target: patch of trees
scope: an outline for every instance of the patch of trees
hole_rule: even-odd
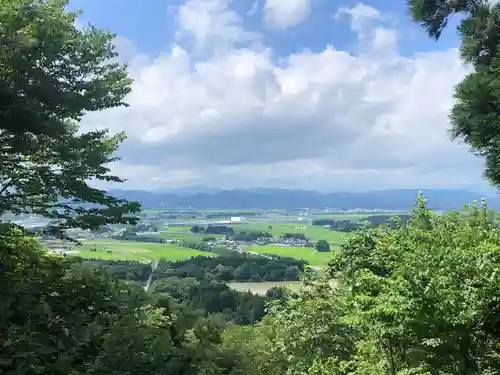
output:
[[[146,232],[150,231],[154,232],[158,232],[158,228],[155,227],[150,225],[150,224],[139,223],[129,229],[128,227],[126,232],[136,232],[134,233],[141,232]]]
[[[307,262],[290,258],[275,257],[270,259],[264,258],[258,256],[242,254],[235,254],[231,256],[221,256],[213,258],[203,257],[198,257],[183,261],[175,262],[162,262],[156,271],[158,277],[172,276],[181,277],[194,277],[199,280],[237,281],[272,281],[299,280],[299,276]]]
[[[180,246],[197,250],[210,252],[211,250],[211,246],[203,242],[196,242],[186,241],[182,241],[180,244]]]
[[[338,220],[333,223],[330,227],[331,230],[341,232],[352,232],[364,228],[362,227],[364,226],[357,222],[349,220]]]
[[[293,239],[306,241],[309,239],[302,233],[284,233],[281,237],[284,239]]]
[[[350,232],[364,228],[362,224],[352,220],[345,220],[323,219],[319,219],[317,220],[313,220],[312,225],[319,226],[328,226],[330,230],[341,232]]]
[[[271,238],[273,237],[271,233],[263,231],[239,231],[232,236],[232,239],[236,241],[243,241],[247,242],[256,241],[259,239],[264,239]]]
[[[202,240],[204,242],[213,242],[217,241],[217,238],[212,236],[213,237],[203,237]]]
[[[358,220],[345,220],[323,219],[314,220],[311,225],[322,226],[328,226],[332,231],[347,232],[352,232],[358,230],[364,230],[384,225],[394,228],[397,221],[398,221],[404,224],[409,220],[409,215],[371,215]]]
[[[215,234],[230,236],[234,234],[234,229],[231,227],[226,226],[222,225],[218,226],[219,225],[210,225],[205,228],[205,227],[197,225],[196,225],[191,228],[191,232],[194,233]]]
[[[152,235],[138,235],[134,232],[125,232],[119,235],[113,236],[112,237],[113,239],[125,241],[147,242],[152,243],[164,243],[167,241],[166,240],[158,236]]]
[[[312,225],[315,226],[330,226],[337,222],[337,220],[331,219],[316,219],[312,221]]]
[[[307,261],[274,256],[269,259],[254,255],[240,254],[234,252],[230,255],[214,257],[195,257],[182,261],[173,262],[161,261],[155,271],[154,276],[155,280],[172,277],[185,278],[193,278],[199,281],[205,280],[210,281],[222,281],[226,282],[237,281],[298,281]],[[110,276],[125,280],[146,282],[150,273],[146,270],[151,269],[149,265],[136,262],[91,260],[85,262],[105,267]]]
[[[179,305],[185,306],[191,310],[198,311],[201,315],[206,316],[217,314],[226,320],[238,324],[250,324],[261,320],[266,313],[266,303],[272,299],[247,292],[238,292],[230,288],[227,284],[223,282],[200,280],[193,278],[168,277],[163,279],[157,279],[153,284],[153,289],[154,293],[166,293]]]
[[[406,224],[410,219],[410,215],[372,215],[367,217],[360,220],[366,222],[368,226],[373,227],[377,227],[381,225],[390,226],[388,227],[394,228],[399,221],[402,224]]]
[[[315,247],[316,251],[321,252],[330,252],[330,247],[329,243],[325,240],[318,240]]]

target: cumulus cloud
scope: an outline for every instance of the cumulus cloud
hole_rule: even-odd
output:
[[[191,37],[194,42],[195,50],[204,49],[209,46],[214,47],[226,47],[237,42],[243,42],[255,40],[258,34],[246,30],[241,27],[242,21],[242,17],[237,13],[229,9],[230,0],[188,0],[178,9],[178,23],[177,38]]]
[[[300,24],[309,16],[311,7],[310,0],[266,0],[265,7],[265,16],[267,24],[272,27],[278,29],[283,29]]]
[[[123,160],[114,166],[115,172],[129,179],[128,187],[148,189],[201,183],[225,187],[264,186],[339,190],[396,187],[423,187],[479,184],[482,168],[481,162],[462,147],[449,141],[446,136],[447,115],[452,104],[453,87],[467,72],[454,49],[405,57],[398,52],[396,30],[385,28],[374,22],[382,16],[378,11],[365,5],[340,10],[365,46],[357,55],[328,46],[319,52],[304,52],[281,56],[272,48],[260,44],[238,45],[248,35],[238,15],[227,8],[228,2],[221,0],[189,0],[178,12],[180,28],[201,44],[223,44],[227,47],[201,59],[194,58],[187,46],[178,44],[156,58],[137,55],[129,61],[130,73],[134,81],[127,108],[89,114],[84,119],[83,128],[109,127],[112,131],[125,130],[130,136],[121,149]],[[223,29],[233,30],[229,38]],[[194,22],[198,13],[201,23]]]

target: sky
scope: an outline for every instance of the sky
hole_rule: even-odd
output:
[[[165,0],[73,0],[70,8],[83,10],[79,25],[89,24],[108,29],[116,34],[115,44],[121,61],[127,64],[133,83],[127,107],[87,114],[81,124],[83,131],[107,127],[112,132],[125,131],[129,136],[118,151],[123,160],[112,165],[112,172],[128,180],[121,188],[150,190],[199,185],[229,188],[273,187],[333,191],[351,191],[399,188],[462,188],[482,190],[488,186],[483,178],[483,161],[470,153],[467,147],[448,138],[448,114],[453,102],[453,87],[470,71],[458,58],[459,41],[453,22],[439,41],[430,40],[422,29],[411,21],[404,1],[368,0],[362,2],[347,0]]]

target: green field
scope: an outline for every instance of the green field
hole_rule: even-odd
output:
[[[280,282],[231,282],[227,283],[228,286],[235,290],[239,292],[245,292],[249,291],[255,294],[261,295],[265,295],[268,290],[274,287],[284,287],[288,288],[293,291],[298,291],[301,286],[301,281],[282,281]]]
[[[257,212],[269,212],[274,210],[247,209],[205,209],[203,210],[193,210],[193,212],[198,212],[207,214],[214,213],[230,213],[234,212],[239,213],[247,213],[251,214]],[[166,209],[145,209],[140,212],[146,214],[154,214],[158,213],[167,212],[175,214],[178,210]]]
[[[143,214],[155,214],[163,212],[169,212],[172,210],[164,209],[145,209],[140,212]]]
[[[339,212],[325,213],[321,213],[311,216],[312,220],[328,219],[341,220],[357,220],[371,216],[402,215],[407,215],[409,211],[392,211],[390,212]]]
[[[302,233],[311,240],[315,241],[323,239],[331,242],[340,243],[346,237],[347,233],[332,231],[323,227],[313,226],[307,223],[249,223],[247,224],[231,225],[237,231],[258,231],[271,232],[274,237],[278,237],[286,233]]]
[[[216,256],[212,253],[182,247],[171,244],[162,244],[128,241],[102,240],[96,240],[94,241],[85,241],[81,247],[77,247],[73,250],[80,250],[79,256],[90,259],[121,260],[130,260],[143,262],[155,259],[164,259],[170,261],[184,260],[196,256]]]
[[[289,246],[267,245],[262,246],[258,245],[252,245],[243,248],[249,252],[254,253],[275,255],[292,258],[306,260],[312,266],[326,266],[330,258],[331,258],[332,252],[317,252],[314,248],[298,247]],[[335,248],[332,248],[332,251],[335,251]]]
[[[176,226],[172,227],[169,227],[167,231],[162,232],[157,235],[160,237],[166,239],[174,239],[184,241],[182,240],[189,241],[201,241],[203,238],[208,237],[224,238],[224,235],[217,235],[201,233],[190,233],[191,226]]]
[[[307,223],[272,223],[260,222],[258,223],[234,224],[229,226],[238,232],[245,231],[255,231],[270,232],[275,237],[279,237],[286,233],[303,233],[305,236],[313,241],[324,240],[329,242],[338,244],[342,242],[348,233],[334,231],[318,226],[313,226]],[[181,226],[177,227],[169,227],[168,231],[158,234],[161,238],[191,241],[200,241],[205,237],[214,237],[222,239],[224,235],[203,234],[205,233],[196,234],[190,233],[191,226]]]

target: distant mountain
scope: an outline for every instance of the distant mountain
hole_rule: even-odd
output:
[[[167,189],[163,189],[155,191],[155,193],[165,194],[176,194],[182,196],[186,196],[204,193],[210,194],[214,194],[223,191],[223,189],[211,187],[209,187],[202,185],[194,185],[196,186],[191,186],[180,188]]]
[[[184,208],[203,209],[273,209],[296,208],[323,208],[327,207],[345,209],[384,209],[391,210],[408,209],[414,205],[419,189],[389,190],[355,193],[342,192],[328,193],[321,193],[312,191],[277,189],[236,189],[234,190],[221,190],[209,193],[205,192],[199,192],[194,194],[165,192],[151,192],[139,190],[114,190],[109,192],[114,196],[140,202],[145,209],[180,209]],[[449,209],[454,207],[458,208],[465,204],[470,204],[475,200],[479,200],[485,196],[468,190],[446,189],[424,189],[424,195],[432,209]],[[490,208],[500,209],[500,201],[497,196],[486,197]]]

